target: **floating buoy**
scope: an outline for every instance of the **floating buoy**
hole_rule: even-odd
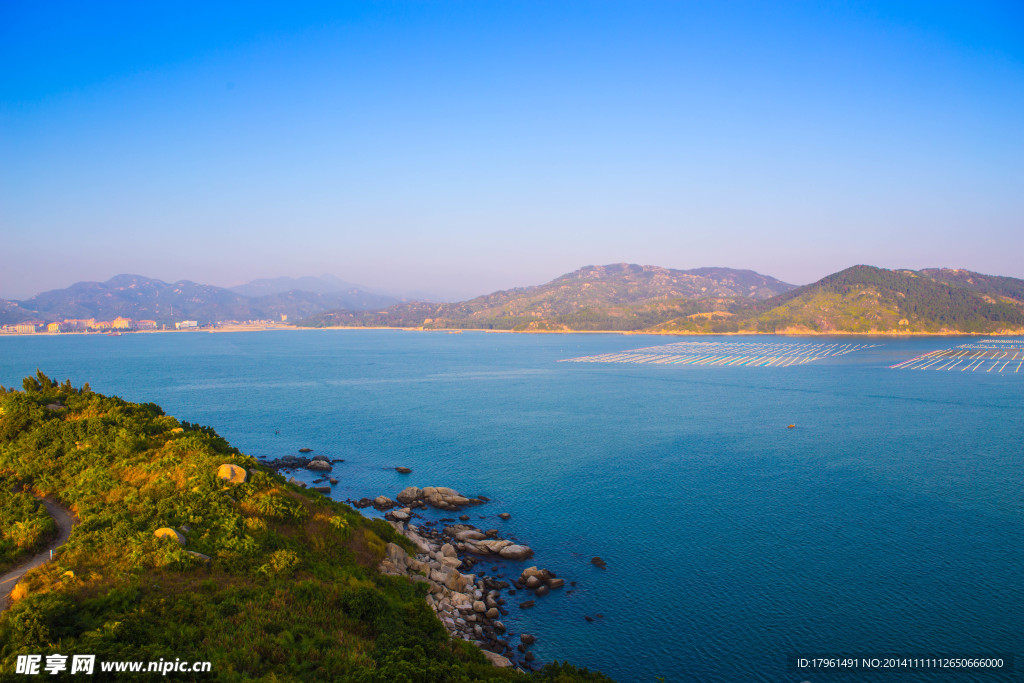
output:
[[[789,424],[787,428],[790,429],[791,429],[795,428],[795,424]]]

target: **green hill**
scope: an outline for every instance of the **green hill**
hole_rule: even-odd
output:
[[[425,585],[377,571],[388,542],[414,549],[383,520],[367,520],[349,507],[288,483],[227,443],[210,428],[178,422],[153,404],[138,404],[57,383],[40,373],[24,382],[24,391],[0,390],[0,480],[7,486],[15,483],[62,500],[81,520],[54,560],[27,574],[12,594],[14,605],[0,614],[0,672],[13,672],[18,654],[89,653],[101,660],[149,661],[183,659],[212,662],[212,673],[195,680],[249,681],[467,681],[528,678],[514,670],[492,668],[474,645],[452,639],[424,600]],[[530,679],[567,681],[608,679],[567,665],[550,665]],[[247,469],[247,481],[231,484],[217,476],[224,463]],[[179,533],[184,544],[154,534],[165,527]],[[0,510],[6,523],[20,514],[13,504]],[[39,511],[26,503],[22,514],[35,520]]]
[[[990,333],[1024,331],[1024,295],[1024,281],[961,271],[937,270],[889,270],[861,265],[836,273],[816,282],[758,303],[738,315],[713,319],[681,317],[655,327],[653,331],[690,333],[727,332],[771,333]]]
[[[299,324],[316,327],[339,326],[386,326],[434,329],[459,328],[532,331],[549,330],[640,330],[680,316],[725,309],[732,310],[789,290],[793,286],[752,271],[723,268],[703,268],[685,271],[631,264],[614,264],[602,266],[589,266],[565,275],[543,285],[501,291],[454,304],[403,303],[379,312],[334,311],[312,317]]]

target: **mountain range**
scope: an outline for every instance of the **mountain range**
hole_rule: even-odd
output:
[[[604,266],[589,266],[539,286],[503,291],[455,304],[399,303],[383,311],[329,311],[298,323],[307,326],[388,326],[432,329],[467,328],[530,331],[610,330],[635,332],[697,334],[750,333],[830,334],[839,333],[987,333],[1024,331],[1024,280],[976,273],[960,269],[888,270],[864,265],[854,266],[800,288],[748,270],[710,268],[682,271],[649,266],[620,264]]]
[[[227,320],[279,319],[281,315],[298,318],[335,308],[358,310],[387,307],[398,302],[396,298],[364,291],[339,280],[323,282],[323,278],[301,278],[295,283],[311,284],[318,281],[320,291],[307,291],[298,287],[284,288],[290,278],[257,281],[232,289],[200,284],[185,280],[171,283],[138,275],[122,274],[103,282],[78,282],[66,288],[45,292],[23,301],[0,300],[0,324],[12,324],[26,320],[111,319],[121,316],[138,320],[150,319],[164,324],[191,318],[202,323]]]
[[[685,315],[755,302],[792,290],[795,286],[753,271],[724,268],[705,268],[681,270],[631,264],[612,264],[601,266],[588,266],[559,277],[543,285],[499,291],[462,302],[447,304],[404,302],[381,311],[331,311],[309,318],[299,324],[310,326],[330,326],[343,325],[439,328],[469,328],[531,331],[554,330],[639,330]]]
[[[103,283],[83,282],[22,301],[0,301],[0,323],[9,324],[31,319],[54,320],[81,318],[111,319],[118,316],[168,323],[188,318],[204,323],[227,320],[278,319],[282,314],[306,327],[350,326],[531,331],[614,331],[688,334],[755,333],[979,333],[1024,332],[1024,280],[955,269],[888,270],[860,264],[800,287],[752,271],[717,267],[682,270],[622,263],[582,268],[541,285],[504,290],[456,303],[404,301],[368,291],[331,276],[258,280],[229,289],[185,281],[169,283],[136,275],[119,275]]]

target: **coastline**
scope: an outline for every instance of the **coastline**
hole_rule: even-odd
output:
[[[970,336],[975,337],[1007,337],[1024,335],[1024,329],[983,332],[970,332],[951,330],[932,332],[913,331],[903,332],[870,331],[866,332],[842,331],[787,330],[779,332],[742,331],[736,332],[714,332],[602,330],[503,330],[472,328],[424,328],[420,327],[360,326],[304,327],[292,325],[266,326],[253,326],[239,325],[216,328],[202,328],[183,330],[132,330],[116,335],[100,332],[46,332],[24,333],[12,332],[0,334],[0,338],[13,337],[120,336],[127,334],[153,334],[178,333],[185,334],[287,331],[366,331],[389,330],[413,332],[452,334],[470,332],[493,334],[526,334],[549,335],[594,334],[611,334],[627,336],[704,337],[739,336],[792,337],[810,336],[819,337],[889,337],[893,338]]]

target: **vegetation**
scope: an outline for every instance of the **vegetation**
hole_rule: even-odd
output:
[[[465,681],[528,678],[511,670],[492,668],[473,644],[453,641],[423,600],[424,584],[381,574],[376,569],[389,541],[412,548],[383,520],[368,520],[347,506],[290,484],[233,448],[211,428],[178,422],[153,404],[136,404],[55,382],[39,372],[24,381],[23,391],[0,390],[0,471],[4,479],[59,498],[76,512],[80,522],[55,559],[26,575],[13,595],[14,605],[0,615],[0,670],[13,672],[17,654],[92,653],[102,660],[149,660],[183,658],[211,661],[215,680]],[[556,681],[608,680],[569,665],[551,665],[531,678]],[[231,485],[215,476],[223,462],[248,469],[247,482]],[[185,544],[153,534],[165,526],[183,532]],[[34,512],[6,511],[2,512],[31,518]]]
[[[972,279],[972,287],[962,285],[953,277],[936,278],[932,276],[936,271],[893,271],[867,266],[856,266],[827,277],[817,282],[755,304],[733,319],[721,321],[679,319],[660,325],[657,331],[778,333],[782,332],[867,333],[936,333],[943,332],[984,333],[1024,329],[1024,301],[1004,295],[997,299],[984,291],[1016,292],[1013,282],[1024,292],[1024,282],[1010,278],[994,278],[967,272],[963,280]]]
[[[639,331],[678,317],[726,309],[731,310],[791,289],[791,285],[750,271],[719,268],[707,268],[685,271],[629,264],[617,264],[605,266],[590,266],[562,276],[541,286],[507,290],[453,304],[404,303],[376,312],[332,311],[308,318],[301,325],[313,327],[342,326],[491,329],[522,331],[561,330],[598,330]]]
[[[57,532],[56,524],[43,505],[29,493],[18,489],[16,480],[12,477],[0,474],[0,575],[42,549]]]

